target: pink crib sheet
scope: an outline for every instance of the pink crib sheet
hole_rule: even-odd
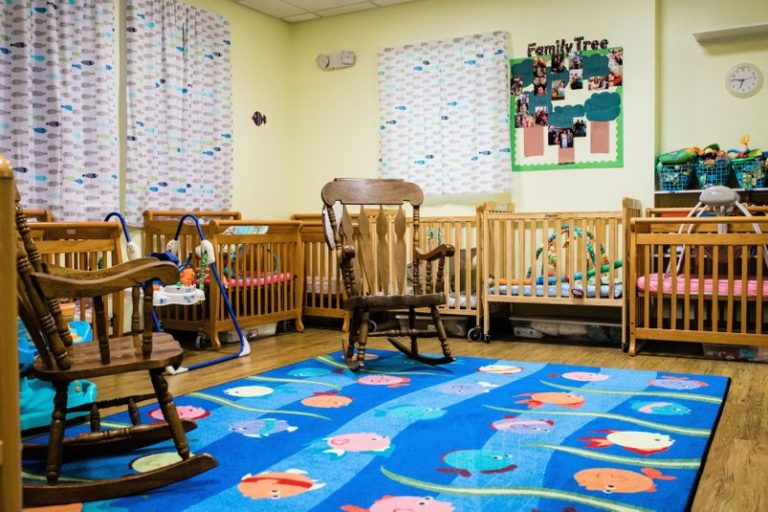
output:
[[[717,295],[727,295],[729,292],[729,282],[727,278],[719,278],[717,282]],[[747,281],[747,295],[751,297],[757,296],[758,288],[757,280],[751,279]],[[654,293],[659,291],[658,274],[653,273],[649,275],[650,292]],[[669,275],[662,278],[663,293],[672,293],[673,280]],[[703,289],[704,294],[709,295],[713,293],[714,287],[713,278],[704,278]],[[686,285],[684,276],[677,275],[676,293],[681,294],[685,293]],[[690,293],[695,294],[699,293],[700,283],[698,278],[691,277],[689,285]],[[742,294],[743,284],[741,279],[735,279],[733,283],[733,294],[737,296]],[[646,291],[645,276],[640,276],[637,281],[637,286],[640,291]],[[762,296],[768,296],[768,280],[764,280],[762,284]]]
[[[289,272],[282,272],[280,273],[261,275],[258,277],[251,277],[249,276],[237,278],[227,278],[226,276],[222,276],[222,281],[225,286],[238,287],[252,287],[268,285],[268,284],[281,283],[290,280],[293,275]],[[210,285],[210,276],[206,276],[205,281],[205,285]]]

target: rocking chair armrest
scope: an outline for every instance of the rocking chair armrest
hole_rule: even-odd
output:
[[[105,269],[93,271],[79,270],[52,264],[47,265],[48,274],[72,279],[83,280],[91,280],[113,276],[158,260],[152,257],[146,257],[122,263]]]
[[[94,279],[74,279],[67,277],[38,272],[32,274],[36,279],[45,295],[51,297],[71,297],[78,298],[108,295],[139,285],[156,278],[165,284],[172,284],[178,282],[179,274],[177,267],[174,263],[154,260],[134,268],[130,268],[118,274],[104,277],[98,277]]]
[[[415,252],[415,258],[419,260],[432,261],[440,258],[451,257],[455,254],[455,249],[453,245],[447,244],[441,244],[430,251],[425,253],[418,249]]]

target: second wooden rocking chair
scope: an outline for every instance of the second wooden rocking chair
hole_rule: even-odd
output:
[[[443,244],[425,253],[420,250],[419,210],[423,200],[423,193],[418,185],[401,180],[369,179],[337,179],[325,185],[322,191],[327,244],[336,254],[346,293],[344,308],[352,311],[347,344],[342,343],[345,362],[350,369],[358,371],[364,364],[368,336],[385,337],[399,350],[410,358],[432,365],[446,364],[454,361],[438,307],[446,303],[443,291],[443,274],[446,258],[454,256],[454,246]],[[371,312],[407,310],[408,328],[368,332]],[[436,337],[440,340],[442,356],[428,356],[420,353],[419,338]],[[435,330],[415,328],[417,308],[428,310]],[[408,227],[404,204],[410,204],[413,213],[412,236],[406,241]],[[356,225],[347,209],[347,205],[361,205]],[[410,346],[403,345],[397,337],[410,337]],[[391,212],[384,208],[398,208],[394,214],[394,223],[390,221]],[[410,248],[411,258],[407,263],[407,248]]]

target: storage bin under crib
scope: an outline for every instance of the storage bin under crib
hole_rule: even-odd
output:
[[[632,226],[630,249],[632,257],[629,276],[630,354],[635,354],[639,340],[652,340],[719,344],[723,345],[768,346],[765,302],[768,295],[768,282],[765,255],[768,242],[768,223],[756,217],[703,217],[685,220],[683,233],[679,233],[682,220],[672,218],[636,219]],[[718,233],[718,225],[726,229],[726,233]],[[755,232],[755,224],[763,233]]]

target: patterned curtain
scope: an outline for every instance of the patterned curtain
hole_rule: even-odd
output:
[[[127,94],[126,215],[130,222],[139,223],[144,209],[229,209],[231,202],[232,128],[230,77],[229,24],[224,18],[175,0],[127,0],[126,78]]]
[[[380,175],[385,178],[404,178],[418,183],[428,196],[445,196],[511,190],[509,118],[509,87],[507,58],[508,36],[507,32],[494,32],[381,50],[378,56],[380,129]]]
[[[0,43],[0,150],[10,158],[16,172],[16,178],[25,208],[50,208],[58,220],[100,220],[119,205],[119,192],[117,138],[116,82],[114,62],[114,6],[112,1],[95,0],[59,1],[5,0],[0,8],[3,37]]]

